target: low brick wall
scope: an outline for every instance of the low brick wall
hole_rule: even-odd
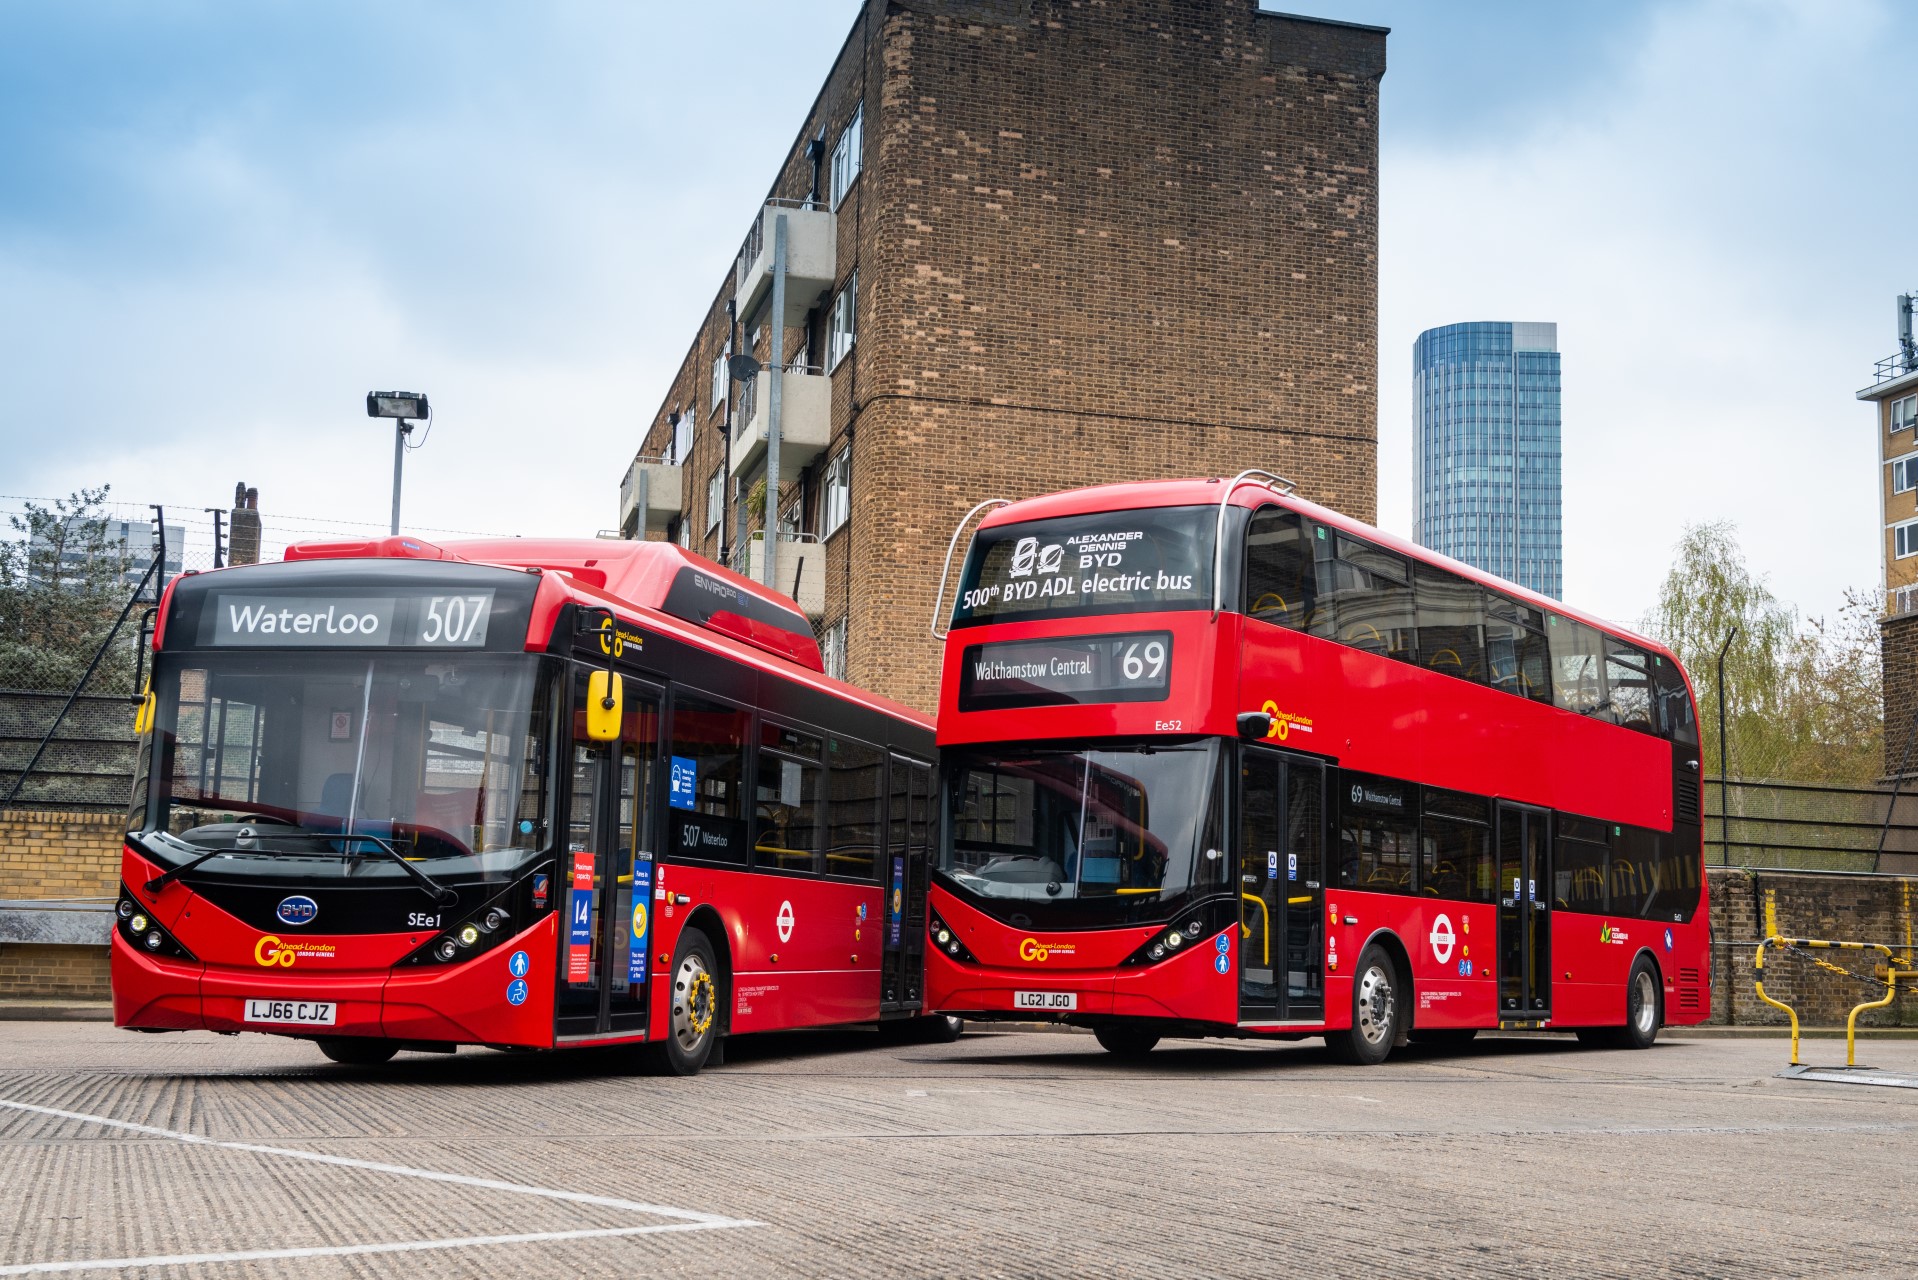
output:
[[[1753,963],[1757,941],[1763,937],[1766,894],[1773,896],[1780,935],[1892,944],[1900,955],[1918,959],[1918,878],[1710,868],[1709,875],[1714,943],[1713,1025],[1787,1025],[1786,1013],[1761,1002],[1755,992]],[[1767,950],[1765,971],[1766,993],[1794,1007],[1804,1026],[1842,1026],[1853,1006],[1883,996],[1883,985],[1859,981],[1815,964],[1811,954],[1856,974],[1871,974],[1884,960],[1879,953],[1830,951],[1800,954],[1773,948]],[[1861,1014],[1858,1025],[1882,1027],[1918,1026],[1918,988],[1901,983],[1901,996],[1886,1008]]]
[[[118,890],[124,816],[118,812],[79,812],[0,809],[0,901],[24,902],[39,899],[111,899]],[[0,941],[0,998],[106,999],[110,996],[107,947]]]

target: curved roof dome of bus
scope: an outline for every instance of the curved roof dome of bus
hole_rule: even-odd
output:
[[[525,538],[460,540],[441,543],[400,535],[367,540],[297,543],[286,548],[286,561],[343,558],[410,558],[460,561],[555,572],[637,607],[657,610],[741,641],[817,672],[824,672],[823,659],[809,622],[791,599],[673,543],[596,539]]]

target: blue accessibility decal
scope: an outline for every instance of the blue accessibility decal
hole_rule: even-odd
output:
[[[1222,953],[1215,957],[1214,968],[1220,975],[1224,975],[1228,973],[1230,968],[1230,962],[1229,958],[1226,954]]]
[[[509,972],[515,977],[524,977],[528,972],[530,965],[528,953],[522,949],[511,954],[508,962]]]
[[[528,984],[522,979],[515,979],[507,986],[506,997],[510,1005],[518,1006],[524,1003],[528,997],[529,991]]]
[[[1672,952],[1674,945],[1674,938],[1672,930],[1668,928],[1664,932],[1664,947],[1667,952]]]
[[[1230,944],[1230,938],[1229,931],[1218,935],[1215,941],[1217,951],[1222,955],[1226,954],[1229,950]]]

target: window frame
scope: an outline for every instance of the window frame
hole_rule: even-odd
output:
[[[1918,426],[1918,392],[1888,402],[1888,434],[1892,434]]]
[[[836,453],[831,456],[821,474],[821,496],[818,506],[818,514],[821,540],[830,538],[849,522],[852,457],[851,444],[847,443]]]
[[[1918,490],[1918,452],[1912,452],[1887,460],[1891,473],[1891,492],[1893,496]],[[1899,478],[1902,471],[1905,482],[1901,484]]]
[[[1893,522],[1888,526],[1893,536],[1893,559],[1903,559],[1918,555],[1918,533],[1910,532],[1918,529],[1918,519]],[[1904,550],[1898,549],[1902,543]]]
[[[834,298],[829,309],[826,373],[831,374],[856,349],[858,272],[854,270]]]
[[[829,169],[829,209],[836,212],[863,171],[863,101],[856,105],[852,115],[836,141],[831,155]]]
[[[707,506],[705,535],[711,535],[719,526],[723,518],[725,473],[728,465],[722,460],[709,475],[707,482],[706,497]]]

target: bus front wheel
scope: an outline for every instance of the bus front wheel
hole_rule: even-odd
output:
[[[1327,1033],[1325,1041],[1334,1060],[1359,1065],[1375,1065],[1384,1061],[1394,1045],[1403,1013],[1399,995],[1401,988],[1396,966],[1390,956],[1380,947],[1369,945],[1361,955],[1354,973],[1351,1025],[1348,1029]]]
[[[1161,1037],[1157,1033],[1134,1026],[1116,1025],[1099,1027],[1095,1031],[1095,1039],[1107,1051],[1120,1058],[1140,1058],[1149,1053],[1156,1045]]]
[[[680,936],[672,963],[669,1022],[665,1039],[653,1046],[653,1061],[664,1074],[687,1076],[697,1074],[711,1056],[719,1034],[720,1012],[725,998],[712,944],[699,928],[687,928]]]

